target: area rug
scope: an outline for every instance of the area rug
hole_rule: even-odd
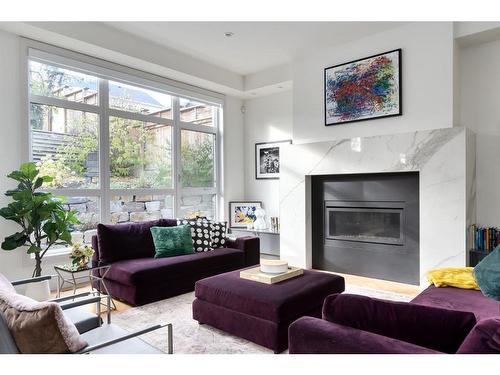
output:
[[[174,340],[174,353],[179,354],[272,354],[272,351],[241,338],[226,333],[206,325],[199,325],[197,321],[192,319],[192,303],[194,299],[194,291],[175,297],[127,310],[113,315],[112,322],[130,332],[152,325],[165,322],[173,324]],[[346,285],[346,293],[358,294],[395,301],[409,301],[412,297],[405,295],[348,285]],[[162,351],[167,352],[167,337],[166,329],[162,329],[140,336],[143,340]]]

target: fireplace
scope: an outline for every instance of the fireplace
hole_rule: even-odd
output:
[[[359,202],[325,201],[325,240],[336,240],[353,241],[369,243],[378,243],[404,245],[403,215],[404,205],[397,202],[393,204],[390,202]]]
[[[313,268],[414,284],[419,284],[419,217],[418,194],[419,177],[417,172],[403,172],[397,173],[346,175],[325,175],[312,177],[312,254]]]

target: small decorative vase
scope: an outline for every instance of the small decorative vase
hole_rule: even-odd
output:
[[[81,258],[80,258],[77,264],[78,269],[82,269],[86,268],[89,262],[89,258],[87,257],[83,257]]]
[[[260,208],[255,211],[255,213],[256,219],[254,223],[254,229],[259,230],[265,230],[267,227],[267,225],[264,218],[265,218],[265,211],[262,209]]]

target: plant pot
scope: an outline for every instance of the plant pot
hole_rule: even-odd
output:
[[[47,301],[50,297],[50,289],[49,280],[43,280],[43,281],[32,283],[27,284],[25,292],[26,296],[33,299],[37,301]]]

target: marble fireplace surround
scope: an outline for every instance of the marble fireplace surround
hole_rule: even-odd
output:
[[[280,257],[292,265],[308,268],[312,266],[311,233],[311,175],[378,173],[414,171],[419,171],[420,229],[420,286],[427,285],[425,273],[434,267],[463,266],[467,265],[466,230],[467,226],[475,221],[475,135],[468,129],[460,127],[426,131],[420,131],[409,133],[289,145],[283,146],[281,150],[280,207],[281,234],[280,239]]]

